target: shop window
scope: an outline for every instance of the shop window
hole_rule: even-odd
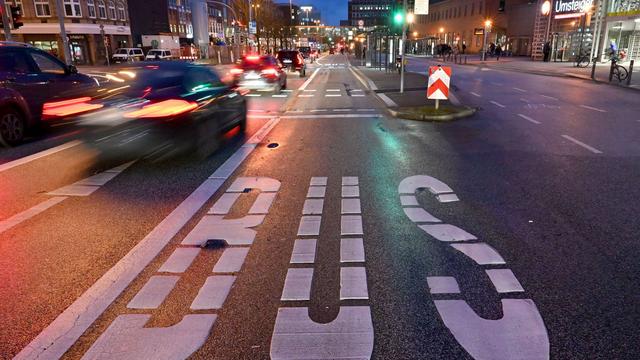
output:
[[[113,1],[109,1],[108,4],[108,8],[109,18],[113,20],[117,20],[116,8],[114,3]]]
[[[118,5],[117,11],[119,20],[124,21],[126,21],[126,15],[125,8],[123,4],[119,2]]]
[[[68,17],[80,17],[82,16],[80,4],[80,0],[64,0],[64,4],[65,14]]]
[[[88,16],[91,18],[96,18],[96,13],[95,0],[87,0]]]
[[[36,12],[36,16],[39,17],[49,17],[51,16],[51,12],[50,5],[48,0],[34,0],[34,4]]]
[[[108,18],[107,17],[106,12],[106,7],[104,1],[100,0],[98,2],[98,14],[99,18],[104,19]]]

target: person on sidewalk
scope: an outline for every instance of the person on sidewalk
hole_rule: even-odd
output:
[[[495,52],[497,59],[497,61],[499,61],[502,54],[502,47],[500,43],[498,43],[495,48]]]
[[[545,62],[549,62],[550,60],[551,47],[550,42],[549,43],[548,41],[544,43],[543,48],[543,61]]]
[[[466,47],[467,49],[466,43],[464,40],[462,43],[462,48],[461,46],[462,52],[462,54],[465,54],[466,52]]]
[[[489,46],[489,55],[492,56],[495,54],[495,50],[496,46],[492,41]]]

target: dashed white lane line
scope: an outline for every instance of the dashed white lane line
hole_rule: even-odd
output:
[[[350,91],[355,92],[362,92],[365,90],[361,89],[353,89]]]
[[[321,216],[303,216],[300,221],[299,228],[297,234],[299,236],[318,236],[320,231],[321,221]]]
[[[488,276],[496,289],[497,292],[502,293],[520,292],[524,292],[524,290],[520,283],[510,269],[487,269],[485,271]]]
[[[342,90],[338,89],[326,89],[327,92],[339,92]]]
[[[357,186],[342,186],[341,192],[341,196],[344,198],[349,197],[359,197],[359,187]]]
[[[313,186],[326,186],[327,184],[328,178],[326,177],[312,177],[310,181],[310,185]]]
[[[314,263],[315,259],[316,247],[316,239],[298,239],[295,240],[291,258],[290,263],[299,264],[307,264]]]
[[[505,264],[504,260],[501,256],[494,248],[489,245],[485,243],[473,243],[469,244],[452,244],[451,246],[464,254],[480,265],[498,265]]]
[[[359,185],[359,179],[358,177],[346,176],[347,177],[342,177],[342,185],[345,186],[352,186]]]
[[[472,95],[477,97],[481,97],[481,95],[475,92],[470,92],[471,95],[472,93]]]
[[[525,90],[517,87],[513,87],[514,90],[521,92],[528,92]]]
[[[366,274],[366,269],[363,267],[342,267],[340,270],[340,300],[364,299],[368,299],[368,292]]]
[[[302,94],[298,95],[298,97],[305,98],[306,98],[314,97],[314,95],[305,94]]]
[[[159,269],[158,272],[181,273],[185,272],[190,265],[200,252],[202,250],[199,248],[177,248],[163,264]]]
[[[306,92],[315,92],[318,90],[314,89],[306,89],[302,91]]]
[[[335,109],[332,111],[337,112],[348,112],[353,110],[351,109]]]
[[[347,198],[341,200],[341,214],[360,214],[361,212],[360,198]]]
[[[215,275],[207,278],[204,284],[193,301],[190,307],[191,310],[213,310],[222,308],[223,305],[229,293],[236,278],[236,276],[228,275]]]
[[[372,112],[377,110],[375,109],[359,109],[356,111],[363,112]]]
[[[305,200],[302,213],[304,214],[302,215],[321,215],[323,211],[324,199],[309,199]]]
[[[340,97],[343,95],[339,94],[326,94],[325,97]]]
[[[361,94],[352,94],[351,97],[364,97],[367,95]]]
[[[82,143],[81,141],[72,141],[31,155],[18,159],[2,164],[0,164],[0,172],[2,172],[18,166],[23,165],[38,159],[57,153],[62,151],[76,146]]]
[[[315,109],[313,110],[309,111],[313,113],[318,112],[326,112],[329,110],[323,109]]]
[[[527,116],[523,114],[518,114],[518,116],[530,122],[537,124],[541,124],[542,123],[538,121],[533,119],[532,118]]]
[[[310,299],[311,288],[313,277],[313,268],[289,268],[285,280],[284,286],[281,297],[281,301],[301,301]]]
[[[275,94],[273,95],[272,96],[272,97],[277,98],[285,98],[289,95],[285,94]]]
[[[345,236],[346,235],[363,235],[363,231],[362,216],[358,215],[342,215],[341,218],[341,235]]]
[[[154,309],[158,308],[173,289],[180,278],[179,276],[164,276],[152,276],[143,287],[127,305],[127,308],[132,309]]]
[[[502,108],[506,108],[506,106],[502,104],[495,101],[491,101],[489,102],[497,106]]]
[[[178,206],[126,255],[68,307],[17,355],[15,359],[60,358],[144,269],[162,250],[169,242],[218,190],[224,183],[251,153],[274,126],[278,125],[279,119],[275,118],[268,122],[248,141]],[[203,326],[210,326],[217,317],[211,315]],[[146,323],[148,316],[144,315],[141,322]],[[110,327],[116,326],[115,321]]]
[[[460,289],[456,279],[454,277],[444,276],[432,276],[427,278],[427,283],[431,294],[456,294],[460,293]]]
[[[586,149],[596,154],[602,154],[602,151],[599,150],[587,144],[572,137],[568,135],[562,135],[562,137]]]
[[[313,80],[316,76],[320,70],[319,68],[314,71],[314,72],[303,84],[299,89],[300,90],[305,90],[307,87]]]
[[[548,99],[555,100],[557,100],[555,101],[559,100],[558,98],[551,96],[541,94],[539,95]]]
[[[242,266],[249,251],[250,247],[239,247],[235,248],[229,248],[225,249],[221,257],[216,263],[213,268],[213,273],[235,273],[240,271]]]
[[[307,198],[324,198],[326,190],[326,186],[310,186],[307,193]]]
[[[580,107],[591,110],[603,113],[606,113],[607,111],[603,109],[598,108],[586,105],[580,105]]]
[[[244,96],[251,97],[260,97],[263,95],[261,94],[247,94]]]
[[[340,257],[340,263],[365,262],[365,255],[363,243],[363,238],[341,238]]]
[[[68,198],[61,196],[51,198],[31,208],[0,221],[0,234],[8,230],[19,224],[32,218],[54,206]]]

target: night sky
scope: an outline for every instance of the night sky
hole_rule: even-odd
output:
[[[321,10],[323,22],[328,25],[339,25],[340,20],[347,20],[347,8],[348,0],[292,0],[292,3],[300,6],[309,5],[317,7]],[[277,3],[288,3],[288,0],[276,0]]]

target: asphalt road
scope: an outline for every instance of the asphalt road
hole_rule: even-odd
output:
[[[455,66],[453,83],[462,102],[481,108],[472,118],[444,124],[397,120],[386,115],[384,105],[356,75],[344,56],[332,54],[309,66],[306,79],[291,74],[283,96],[255,92],[250,98],[249,132],[228,137],[222,149],[202,162],[177,160],[158,163],[142,159],[123,169],[107,170],[94,163],[95,154],[74,142],[77,134],[66,126],[18,148],[0,150],[0,352],[0,358],[173,359],[302,359],[370,358],[381,359],[638,359],[640,352],[636,335],[640,316],[638,221],[640,109],[637,92],[581,81]],[[117,175],[88,196],[55,195],[51,192],[106,170]],[[428,60],[412,58],[408,70],[423,72]]]

